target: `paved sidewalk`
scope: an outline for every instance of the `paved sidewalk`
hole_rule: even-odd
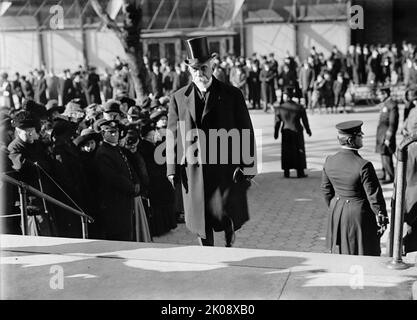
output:
[[[407,300],[412,298],[412,286],[417,279],[414,261],[407,261],[410,268],[403,270],[390,270],[385,265],[390,259],[386,257],[373,257],[267,250],[173,245],[161,244],[39,237],[8,235],[0,235],[0,273],[2,284],[0,294],[0,299],[50,299],[54,300],[69,299],[96,299],[189,300],[255,300],[321,299],[332,300]]]
[[[254,128],[263,130],[257,136],[258,148],[262,148],[262,158],[259,174],[255,179],[256,183],[249,190],[248,197],[251,219],[236,234],[236,241],[234,247],[315,252],[325,252],[325,239],[327,224],[327,211],[320,190],[321,173],[324,161],[327,156],[338,151],[339,147],[336,137],[335,123],[356,119],[364,120],[364,147],[360,152],[364,158],[372,161],[377,171],[381,169],[380,156],[374,153],[376,128],[379,115],[375,108],[361,108],[358,113],[309,115],[310,126],[313,134],[311,138],[305,135],[308,172],[309,177],[302,179],[295,178],[295,172],[290,172],[294,178],[284,179],[280,161],[281,157],[280,141],[273,140],[273,114],[260,111],[251,111]],[[154,242],[178,244],[198,244],[196,237],[187,230],[184,224],[180,224],[176,229],[163,236],[154,238]],[[384,193],[388,210],[393,187],[392,184],[383,186]],[[215,238],[217,246],[224,246],[223,233],[218,233]],[[382,247],[383,251],[388,231],[382,239]],[[398,143],[401,139],[398,135],[397,139]]]

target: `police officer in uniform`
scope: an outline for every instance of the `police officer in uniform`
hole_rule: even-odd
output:
[[[394,179],[394,170],[393,159],[392,157],[396,150],[396,132],[398,128],[399,119],[399,115],[397,103],[391,98],[390,89],[385,87],[378,90],[379,99],[382,101],[380,105],[380,116],[376,136],[376,152],[380,154],[381,156],[383,175],[379,178],[385,183],[392,183]]]
[[[94,162],[97,169],[97,173],[99,178],[97,182],[98,189],[97,194],[99,209],[99,216],[97,217],[103,229],[102,232],[105,240],[133,241],[135,236],[134,221],[134,198],[140,194],[140,187],[137,175],[119,146],[120,128],[118,120],[99,119],[95,124],[95,130],[102,134],[103,142],[96,151]]]
[[[323,168],[321,188],[327,205],[329,209],[329,214],[327,234],[327,247],[331,253],[355,255],[369,255],[380,256],[380,238],[386,228],[388,222],[386,206],[381,187],[373,166],[371,162],[364,159],[359,155],[358,151],[362,146],[362,121],[348,121],[337,124],[339,142],[342,149],[334,155],[327,157]]]

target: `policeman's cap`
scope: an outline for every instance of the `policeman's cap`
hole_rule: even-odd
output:
[[[353,121],[349,121],[338,123],[336,126],[337,131],[338,129],[338,133],[348,135],[356,135],[363,134],[361,127],[362,127],[363,123],[363,121],[357,120],[351,120]]]
[[[119,129],[120,126],[119,121],[115,120],[107,120],[103,118],[104,119],[100,119],[94,123],[94,129],[96,132],[100,132],[104,130]]]

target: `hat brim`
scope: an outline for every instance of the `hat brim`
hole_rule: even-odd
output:
[[[55,106],[51,108],[46,111],[47,114],[50,115],[54,112],[57,111],[61,114],[65,111],[65,108],[62,106]]]
[[[85,135],[80,136],[74,139],[73,142],[77,147],[90,140],[93,140],[97,141],[100,137],[100,135],[96,132],[94,133],[92,133]]]
[[[101,128],[102,126],[114,121],[117,122],[117,128],[120,129],[122,128],[121,123],[115,120],[109,120],[102,118],[98,120],[93,124],[93,128],[95,132],[100,133],[102,131]]]
[[[209,61],[210,61],[216,57],[218,56],[216,55],[218,54],[214,53],[210,55],[212,56],[208,56],[204,58],[186,59],[184,59],[184,63],[189,66],[194,67],[200,66],[204,64]]]

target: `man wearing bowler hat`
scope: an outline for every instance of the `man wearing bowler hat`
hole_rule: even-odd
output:
[[[361,129],[364,122],[358,120],[343,122],[336,125],[338,132],[338,139],[342,149],[334,155],[328,156],[323,167],[321,187],[329,212],[327,235],[327,247],[331,253],[339,254],[379,256],[381,252],[380,247],[380,238],[385,230],[388,222],[386,206],[381,187],[373,166],[371,162],[364,159],[359,155],[358,151],[362,146],[362,139],[363,133]]]
[[[246,192],[250,184],[250,178],[256,174],[255,143],[253,127],[242,93],[239,89],[220,82],[213,75],[215,53],[210,53],[207,37],[188,39],[186,43],[189,57],[185,60],[192,78],[192,83],[176,91],[171,98],[168,115],[167,136],[167,175],[173,186],[180,178],[182,186],[186,226],[199,237],[202,245],[214,246],[214,231],[225,231],[226,247],[231,247],[234,241],[234,231],[239,229],[249,218]],[[226,139],[214,137],[213,133],[221,135],[230,134]]]

